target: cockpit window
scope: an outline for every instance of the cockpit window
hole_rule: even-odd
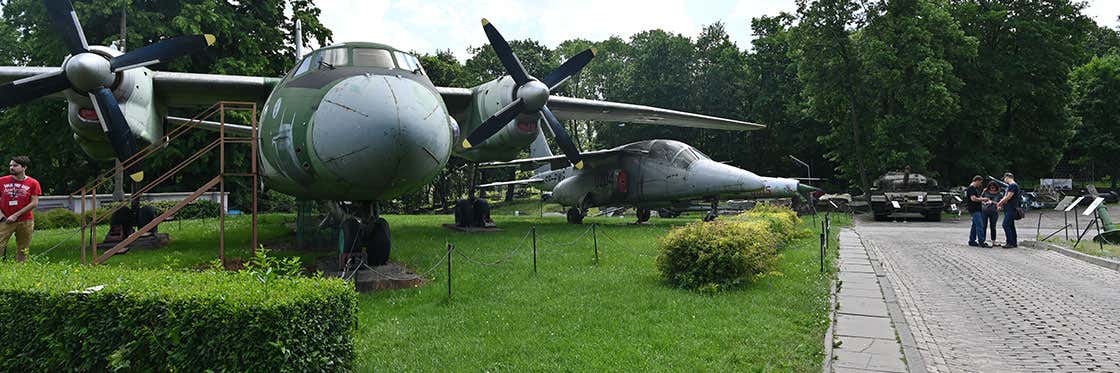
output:
[[[383,49],[365,48],[353,48],[354,60],[354,66],[363,67],[368,67],[391,68],[395,67],[392,56],[389,51]]]
[[[674,157],[671,162],[674,167],[683,168],[687,168],[694,162],[700,158],[695,151],[688,147],[682,147],[677,153]]]
[[[395,55],[398,62],[398,66],[402,69],[415,72],[419,72],[421,74],[425,73],[418,59],[412,55],[397,51]]]
[[[348,50],[345,48],[331,48],[329,49],[323,49],[316,52],[307,60],[310,62],[308,69],[325,68],[333,68],[348,65]]]
[[[302,62],[296,70],[294,71],[293,76],[297,76],[302,74],[307,71],[310,67],[313,56],[307,56]]]

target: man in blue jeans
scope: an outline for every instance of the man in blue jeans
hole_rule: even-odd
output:
[[[972,221],[969,237],[968,246],[991,247],[986,242],[984,223],[985,218],[983,213],[981,204],[989,200],[981,196],[981,186],[983,179],[981,176],[977,175],[973,177],[972,181],[966,189],[966,195],[967,209],[970,214]]]
[[[1015,223],[1017,211],[1021,206],[1022,199],[1019,185],[1015,182],[1013,173],[1008,172],[1003,175],[1004,182],[1007,183],[1007,189],[1004,197],[997,203],[997,207],[1004,211],[1004,216],[1003,227],[1007,240],[1003,247],[1006,248],[1013,248],[1017,247],[1017,235]]]

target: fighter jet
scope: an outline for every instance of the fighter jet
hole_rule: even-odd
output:
[[[168,108],[204,108],[222,100],[260,103],[259,152],[261,175],[266,186],[301,199],[329,201],[331,218],[342,228],[346,248],[366,246],[371,264],[384,264],[390,253],[389,226],[378,214],[377,201],[387,201],[429,183],[443,168],[452,154],[474,161],[500,161],[513,159],[540,134],[537,118],[543,118],[571,163],[580,166],[581,156],[558,120],[592,120],[742,130],[762,128],[752,123],[638,105],[553,96],[549,94],[594,58],[593,49],[578,54],[539,80],[525,70],[495,26],[483,19],[483,29],[509,75],[469,88],[437,87],[430,80],[415,56],[386,44],[357,42],[332,45],[310,52],[283,78],[184,73],[152,71],[146,67],[203,49],[216,41],[212,35],[177,37],[123,54],[114,48],[89,45],[69,0],[44,0],[54,28],[71,52],[60,67],[0,67],[0,108],[47,96],[67,99],[68,120],[78,144],[94,159],[129,159],[141,145],[161,142],[165,123],[181,125],[191,120],[167,115]],[[224,124],[226,132],[250,133],[250,127]],[[127,171],[135,181],[143,178],[141,164]],[[217,129],[222,123],[204,122],[195,125]]]
[[[713,160],[693,147],[681,142],[672,140],[650,140],[635,142],[607,150],[586,152],[581,154],[586,166],[582,169],[564,166],[563,156],[552,156],[541,138],[533,147],[534,158],[503,162],[483,163],[486,168],[541,165],[533,177],[527,179],[484,184],[479,187],[489,187],[516,184],[532,184],[552,193],[552,201],[568,207],[567,218],[569,223],[580,224],[589,208],[604,206],[631,206],[636,208],[638,223],[649,221],[651,209],[660,208],[687,209],[693,201],[710,202],[710,209],[704,221],[714,220],[718,214],[719,200],[794,197],[820,189],[800,183],[797,179],[762,177],[751,172]]]

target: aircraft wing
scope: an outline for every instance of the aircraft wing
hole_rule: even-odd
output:
[[[550,156],[520,159],[504,162],[496,162],[480,163],[478,167],[485,168],[493,168],[512,167],[533,168],[542,164],[549,164],[553,170],[571,166],[564,154]],[[580,153],[587,167],[593,167],[604,162],[612,161],[616,155],[625,152],[640,152],[635,150],[612,149],[602,150],[584,152]]]
[[[170,107],[207,107],[218,101],[242,101],[263,103],[281,78],[211,74],[187,73],[152,71],[155,99],[158,104]],[[0,66],[0,83],[5,83],[41,74],[58,72],[60,67]],[[62,98],[60,93],[51,96]]]
[[[510,185],[521,185],[537,183],[544,181],[543,179],[532,178],[528,179],[497,182],[479,185],[476,187],[483,188],[496,187]]]
[[[280,78],[210,74],[167,72],[155,71],[153,76],[154,92],[158,103],[171,107],[203,107],[211,105],[219,101],[241,101],[263,103],[276,85],[280,82]]]
[[[640,105],[566,97],[552,95],[548,98],[548,108],[561,120],[580,120],[667,125],[684,127],[742,131],[763,129],[764,125],[742,121]],[[468,88],[437,87],[451,113],[459,113],[468,108],[473,94]]]

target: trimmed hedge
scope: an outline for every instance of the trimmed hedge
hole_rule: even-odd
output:
[[[660,253],[656,260],[656,265],[664,280],[675,286],[707,292],[715,292],[744,285],[771,271],[780,257],[778,251],[780,246],[799,235],[800,220],[792,210],[760,204],[756,208],[725,221],[698,222],[673,229],[659,240]]]
[[[40,212],[36,212],[34,217],[36,229],[74,228],[79,227],[81,223],[80,215],[64,208],[58,208]]]
[[[104,266],[92,267],[57,264],[28,263],[24,264],[0,264],[0,349],[0,371],[100,371],[122,369],[133,371],[350,371],[355,352],[351,336],[355,326],[356,294],[350,284],[337,279],[277,278],[265,280],[250,273],[206,272],[181,272],[161,270],[132,270]],[[81,292],[102,285],[101,290]]]

